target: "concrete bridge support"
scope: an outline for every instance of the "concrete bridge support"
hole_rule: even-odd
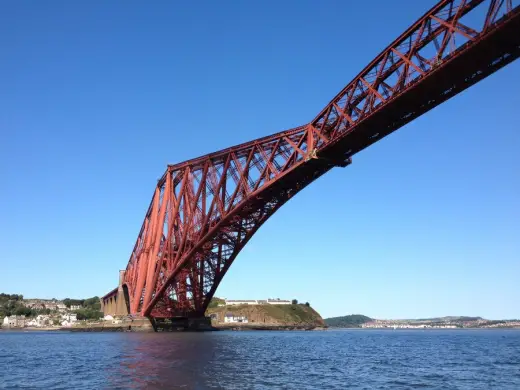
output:
[[[129,306],[127,288],[123,283],[124,281],[125,271],[120,269],[119,274],[119,283],[118,287],[110,292],[99,300],[101,300],[101,308],[103,312],[104,316],[109,315],[116,317],[128,316],[129,312]]]

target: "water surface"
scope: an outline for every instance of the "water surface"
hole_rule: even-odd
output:
[[[520,389],[520,330],[339,330],[335,331],[294,332],[258,331],[195,333],[73,333],[51,332],[0,332],[0,388],[55,389],[115,389],[136,388],[181,389],[405,389],[427,388],[442,389]]]

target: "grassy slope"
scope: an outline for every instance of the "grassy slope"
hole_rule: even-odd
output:
[[[219,322],[223,322],[223,319],[226,313],[231,313],[238,315],[246,316],[251,324],[260,324],[279,325],[294,326],[303,325],[324,326],[325,324],[319,313],[310,307],[303,305],[273,305],[267,304],[265,305],[251,305],[229,306],[224,306],[209,308],[206,314],[217,314]]]

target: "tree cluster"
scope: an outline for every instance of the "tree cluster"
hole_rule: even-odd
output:
[[[366,316],[357,314],[349,315],[338,317],[328,318],[324,320],[326,324],[331,327],[352,328],[356,328],[360,327],[364,323],[372,321],[372,319]]]
[[[99,297],[96,296],[91,298],[85,299],[75,299],[65,298],[63,301],[64,305],[68,308],[72,306],[80,306],[83,308],[95,309],[100,310],[101,308]]]
[[[80,306],[82,308],[74,311],[77,315],[78,320],[98,319],[104,316],[101,310],[101,306],[100,302],[99,297],[96,296],[91,298],[85,299],[72,299],[68,298],[64,299],[63,303],[69,308],[72,306]]]
[[[98,310],[92,309],[86,308],[88,309],[82,309],[74,311],[77,315],[77,319],[80,320],[98,319],[103,317],[103,313]]]
[[[23,295],[15,294],[10,294],[0,293],[0,303],[6,301],[23,301]]]
[[[39,314],[46,314],[51,310],[45,309],[34,309],[28,308],[23,305],[23,295],[19,294],[10,294],[0,293],[0,319],[6,316],[17,315],[24,315],[27,317],[33,317]]]
[[[225,304],[225,300],[217,297],[212,297],[212,298],[208,306],[208,308],[214,308],[218,306],[220,304]]]
[[[295,305],[298,304],[298,300],[296,299],[292,299],[291,303],[293,304],[291,305]],[[306,305],[304,306],[310,307],[310,303],[309,302],[305,302],[304,304],[302,302],[302,305]]]

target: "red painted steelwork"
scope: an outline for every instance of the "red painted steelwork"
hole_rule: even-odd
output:
[[[202,316],[224,275],[240,251],[261,225],[280,207],[303,188],[335,166],[346,166],[351,162],[351,156],[516,59],[520,53],[520,7],[509,0],[443,0],[438,3],[381,53],[308,124],[174,165],[170,165],[158,184],[126,269],[125,282],[129,290],[131,313],[155,317]]]

